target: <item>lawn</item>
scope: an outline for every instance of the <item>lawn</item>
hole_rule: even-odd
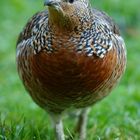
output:
[[[40,10],[44,10],[43,4],[43,0],[1,0],[0,3],[0,140],[53,140],[53,134],[52,130],[50,126],[50,120],[47,114],[34,103],[28,95],[23,86],[18,76],[16,68],[15,54],[15,50],[16,42],[18,35],[29,18],[35,13]],[[125,39],[127,49],[128,57],[127,67],[126,72],[117,88],[113,90],[112,94],[105,99],[99,103],[92,107],[92,110],[89,115],[88,124],[88,140],[140,140],[140,62],[139,58],[140,54],[140,10],[139,12],[140,1],[136,0],[130,1],[126,0],[120,1],[122,0],[92,0],[92,6],[105,11],[114,18],[119,25],[122,31],[122,34]],[[64,128],[67,135],[71,134],[73,130],[73,125],[74,123],[71,118],[66,118],[64,121]]]

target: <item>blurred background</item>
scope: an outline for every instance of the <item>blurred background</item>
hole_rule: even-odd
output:
[[[48,115],[38,107],[33,102],[28,95],[19,79],[16,68],[16,62],[15,58],[16,54],[16,42],[18,35],[29,18],[35,13],[44,9],[43,4],[43,0],[1,0],[0,3],[0,140],[29,140],[33,139],[36,140],[53,139],[53,135],[50,126],[50,121]],[[97,139],[106,140],[140,140],[140,0],[95,0],[91,0],[92,6],[98,9],[104,10],[106,12],[116,21],[120,27],[124,38],[126,43],[128,58],[127,67],[126,72],[117,88],[113,91],[111,95],[98,104],[95,105],[89,115],[88,132],[88,140],[99,140]],[[73,130],[73,123],[72,119],[65,119],[65,131],[68,136]]]

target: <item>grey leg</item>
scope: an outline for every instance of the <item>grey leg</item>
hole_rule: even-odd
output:
[[[56,136],[56,140],[65,140],[64,135],[63,127],[63,123],[61,117],[61,115],[56,114],[58,115],[52,114],[54,115],[51,114],[52,121],[54,126]]]
[[[87,124],[88,114],[90,110],[89,108],[86,108],[82,109],[80,114],[79,115],[77,124],[76,128],[76,132],[80,133],[79,134],[79,139],[81,140],[85,140],[86,138],[86,132]]]

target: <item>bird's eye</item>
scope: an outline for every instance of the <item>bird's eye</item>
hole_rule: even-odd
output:
[[[69,3],[73,3],[75,1],[73,0],[69,0]]]

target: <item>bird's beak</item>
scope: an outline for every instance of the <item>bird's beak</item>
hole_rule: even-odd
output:
[[[44,5],[44,6],[48,6],[57,7],[61,4],[59,3],[60,1],[59,0],[45,0]]]

